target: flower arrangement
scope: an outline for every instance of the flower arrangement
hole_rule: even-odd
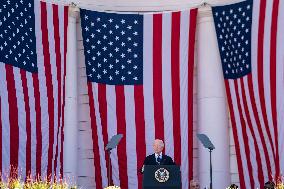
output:
[[[0,173],[0,189],[52,189],[77,189],[76,185],[67,184],[71,182],[66,182],[66,179],[57,179],[55,176],[42,179],[43,178],[38,177],[34,178],[30,177],[23,179],[19,176],[19,172],[18,169],[14,169],[10,168],[10,170],[4,175]],[[53,178],[53,180],[51,179],[49,178]]]
[[[109,186],[105,188],[103,189],[122,189],[118,186]]]
[[[281,176],[275,177],[274,180],[275,185],[275,189],[284,189],[284,181],[283,183],[284,179],[283,180],[284,177],[282,175]]]

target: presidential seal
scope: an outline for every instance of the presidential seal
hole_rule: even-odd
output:
[[[168,181],[169,177],[169,171],[167,169],[163,168],[159,168],[156,172],[155,170],[155,178],[158,182],[163,183]]]

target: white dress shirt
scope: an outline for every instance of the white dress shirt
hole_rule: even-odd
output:
[[[161,163],[159,162],[158,162],[158,158],[162,159],[162,152],[159,154],[155,153],[156,162]]]

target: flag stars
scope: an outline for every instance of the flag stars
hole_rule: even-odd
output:
[[[111,63],[109,66],[109,69],[113,69],[113,65]]]
[[[110,74],[109,79],[109,80],[113,80],[113,78]]]
[[[115,29],[118,29],[120,27],[117,25],[115,25]]]
[[[119,71],[117,69],[115,72],[116,75],[119,75]]]
[[[111,19],[107,20],[111,23],[113,22],[113,19]]]
[[[123,18],[120,22],[123,24],[125,24],[125,20]]]
[[[98,79],[101,79],[101,75],[99,73],[97,76]]]
[[[138,21],[136,20],[134,20],[134,24],[138,24]]]
[[[121,80],[124,81],[125,79],[124,75],[123,77],[122,75]]]
[[[119,48],[117,47],[114,49],[117,53],[119,50]]]
[[[121,56],[121,58],[125,58],[125,54],[123,53],[119,56]]]
[[[105,68],[103,71],[104,74],[107,74],[107,70]]]

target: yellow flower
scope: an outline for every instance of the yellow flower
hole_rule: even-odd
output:
[[[122,189],[118,186],[109,186],[105,188],[103,189]]]

